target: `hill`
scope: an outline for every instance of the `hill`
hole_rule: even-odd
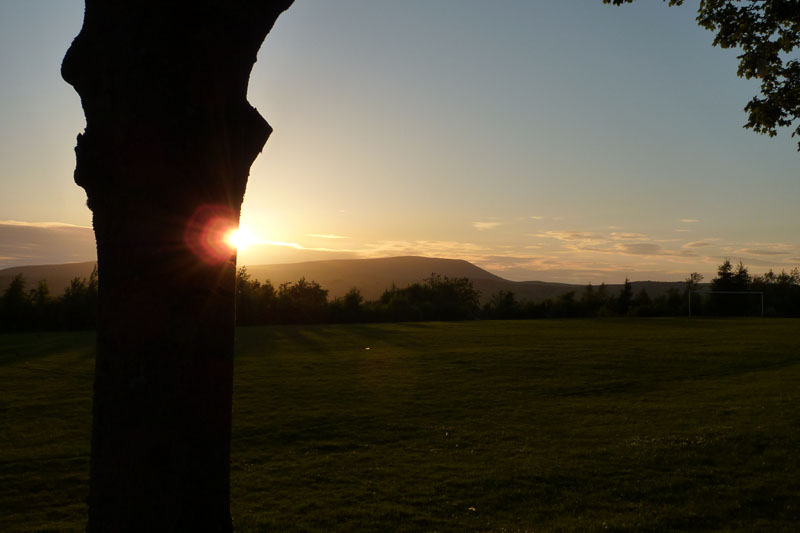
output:
[[[22,274],[26,281],[26,288],[32,289],[42,280],[46,280],[51,294],[55,296],[61,295],[75,277],[85,278],[89,277],[96,263],[95,261],[47,265],[20,266],[0,270],[0,290],[4,290],[15,276]]]
[[[405,256],[373,259],[346,259],[270,265],[250,265],[246,268],[253,278],[261,280],[270,280],[274,285],[297,280],[302,277],[316,281],[324,288],[328,289],[330,298],[341,296],[356,286],[367,300],[377,299],[385,289],[393,285],[404,287],[412,283],[421,281],[435,273],[452,278],[465,277],[470,279],[484,301],[499,291],[511,291],[521,300],[539,301],[548,298],[555,298],[570,291],[582,292],[585,286],[581,285],[536,281],[511,281],[491,273],[465,260]],[[666,293],[670,288],[683,289],[683,282],[632,281],[634,294],[644,288],[652,298]],[[610,293],[617,293],[622,289],[622,284],[611,284],[606,286]]]
[[[357,287],[367,300],[378,299],[384,290],[394,285],[404,287],[412,283],[420,282],[434,273],[452,278],[469,278],[477,289],[484,293],[490,294],[495,287],[501,287],[510,282],[464,260],[404,256],[400,257],[369,259],[346,259],[272,265],[256,265],[247,267],[249,273],[255,278],[261,280],[269,279],[275,285],[296,280],[302,277],[316,281],[329,291],[329,296],[333,298],[343,295],[353,287]]]
[[[548,298],[555,298],[569,291],[582,292],[585,285],[580,285],[535,281],[511,281],[491,273],[465,260],[406,256],[374,259],[348,259],[312,261],[298,263],[263,265],[248,265],[247,269],[252,277],[261,281],[268,280],[276,286],[283,283],[296,281],[302,277],[317,282],[328,291],[331,298],[341,296],[356,286],[367,300],[378,299],[384,290],[394,285],[401,287],[421,281],[435,273],[452,278],[465,277],[470,279],[484,302],[500,290],[514,292],[518,299],[536,301]],[[39,280],[46,279],[53,295],[60,295],[74,277],[88,277],[95,262],[16,267],[0,270],[0,290],[4,290],[13,277],[21,273],[27,281],[28,288],[33,288]],[[651,297],[657,297],[671,288],[683,288],[683,282],[665,282],[641,281],[632,283],[635,293],[644,288]],[[611,284],[606,286],[610,293],[618,293],[621,288],[621,284]]]

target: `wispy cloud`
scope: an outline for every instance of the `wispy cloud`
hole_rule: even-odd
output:
[[[682,239],[653,239],[648,234],[636,232],[584,231],[579,229],[546,231],[529,235],[541,238],[541,242],[518,246],[499,244],[452,241],[400,240],[358,244],[354,253],[361,257],[380,257],[410,255],[464,259],[510,279],[564,281],[583,283],[589,280],[597,281],[618,282],[627,277],[634,279],[683,279],[689,271],[697,270],[709,275],[720,260],[711,249],[713,238],[687,243]],[[708,249],[709,259],[704,259],[697,253],[699,249]],[[751,248],[768,248],[751,244]]]
[[[624,243],[616,246],[614,250],[622,253],[636,255],[663,255],[665,252],[663,248],[658,244],[646,243]]]
[[[691,224],[694,223],[698,223],[699,221],[699,219],[684,218],[685,219],[680,219],[680,222],[685,223]]]
[[[364,245],[358,250],[364,257],[377,257],[397,255],[415,255],[439,257],[456,257],[471,260],[492,250],[491,248],[470,242],[450,241],[436,241],[418,240],[414,241],[396,240],[389,240]]]
[[[359,246],[359,255],[363,257],[414,255],[465,259],[510,279],[525,280],[559,280],[584,283],[589,280],[613,282],[621,281],[625,276],[635,279],[681,280],[690,272],[696,270],[713,277],[714,269],[725,256],[736,257],[737,253],[764,251],[781,253],[756,256],[744,262],[759,269],[761,264],[772,261],[771,268],[782,268],[788,257],[797,255],[798,247],[768,243],[730,244],[711,237],[690,241],[681,237],[659,238],[642,232],[622,231],[618,227],[601,231],[576,229],[552,230],[524,235],[538,239],[532,243],[515,246],[504,243],[441,241],[387,241]],[[484,219],[480,222],[501,222],[498,220]]]
[[[744,258],[739,258],[734,256],[730,258],[733,263],[735,263],[741,260],[745,266],[750,268],[752,274],[754,271],[753,267],[763,268],[765,269],[770,268],[774,269],[783,268],[791,268],[797,265],[790,262],[787,262],[785,258],[776,258],[771,256],[763,258],[756,257]],[[714,258],[714,262],[717,266],[722,262],[722,258],[718,257]]]
[[[262,245],[290,248],[298,250],[322,252],[351,253],[355,252],[356,250],[337,248],[333,248],[309,246],[293,242],[269,241],[259,241],[253,246]]]
[[[609,238],[613,240],[638,240],[647,239],[648,235],[641,233],[629,233],[617,232],[613,232],[609,234]]]
[[[493,229],[504,224],[499,221],[476,221],[472,222],[472,226],[476,229],[480,231],[488,230]]]
[[[266,245],[283,247],[287,247],[297,249],[306,249],[298,243],[287,242],[273,241],[260,241],[255,244],[260,245]]]
[[[96,251],[94,235],[90,227],[58,222],[27,222],[12,220],[5,220],[0,223],[0,268],[27,265],[90,261],[96,259]]]
[[[750,248],[741,250],[742,253],[753,255],[776,256],[791,255],[791,252],[787,251],[783,251],[762,249],[754,249]]]
[[[648,234],[636,232],[621,232],[617,231],[606,233],[575,230],[562,230],[560,231],[547,231],[536,234],[537,236],[555,239],[563,242],[567,253],[576,253],[581,254],[596,253],[612,255],[651,257],[657,256],[662,257],[684,258],[697,257],[696,253],[690,249],[675,249],[676,239],[652,239]]]
[[[11,220],[0,220],[0,225],[36,228],[75,228],[92,229],[91,227],[71,224],[60,222],[34,222]]]
[[[558,240],[571,242],[580,241],[594,241],[602,238],[600,235],[589,232],[574,230],[562,230],[558,231],[554,230],[555,231],[547,231],[536,234],[538,236],[556,239]]]
[[[587,253],[617,254],[641,256],[655,256],[670,255],[670,253],[657,244],[649,243],[617,243],[609,247],[585,246],[577,247],[573,249],[574,252]]]
[[[325,239],[348,239],[348,237],[339,235],[331,234],[310,234],[307,236]]]

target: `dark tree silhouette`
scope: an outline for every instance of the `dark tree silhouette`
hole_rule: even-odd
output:
[[[719,265],[717,277],[711,281],[712,298],[711,302],[713,310],[718,314],[731,315],[747,314],[753,303],[742,296],[729,293],[746,293],[750,288],[752,280],[748,270],[740,260],[735,269],[727,257],[721,265]]]
[[[80,95],[86,119],[85,132],[77,137],[75,182],[86,190],[97,243],[99,275],[99,298],[88,525],[90,531],[230,530],[229,475],[233,357],[235,252],[223,243],[223,232],[237,225],[249,169],[272,130],[246,99],[249,76],[262,41],[291,0],[164,0],[156,1],[86,0],[84,25],[63,60],[62,75]]]
[[[775,137],[778,128],[795,126],[791,136],[800,135],[800,58],[796,55],[800,47],[800,2],[796,0],[703,0],[699,6],[697,20],[701,26],[716,33],[713,45],[725,48],[740,48],[738,75],[748,79],[757,78],[760,82],[760,96],[754,96],[744,109],[750,115],[745,126],[759,133]],[[602,0],[618,6],[635,0]],[[666,0],[671,5],[682,5],[684,0]]]
[[[717,277],[711,281],[712,289],[719,291],[730,291],[734,290],[734,277],[733,266],[728,258],[725,258],[724,262],[719,265]]]
[[[503,319],[514,318],[520,314],[520,305],[516,298],[516,295],[511,291],[501,290],[492,295],[490,301],[487,305],[487,314],[493,318]]]
[[[692,272],[684,281],[687,291],[695,291],[699,290],[701,283],[704,278],[702,274],[696,272]]]
[[[4,329],[13,331],[23,329],[28,317],[30,310],[30,300],[25,291],[25,286],[26,282],[22,274],[17,274],[11,281],[0,299],[0,323]]]
[[[620,316],[626,316],[629,312],[633,296],[633,289],[628,278],[626,276],[624,284],[620,292],[620,294],[617,300],[617,311]]]

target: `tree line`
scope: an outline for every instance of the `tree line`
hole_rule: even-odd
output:
[[[262,282],[253,278],[244,266],[238,269],[236,279],[236,303],[237,325],[333,323],[490,319],[686,316],[691,310],[692,315],[719,316],[751,316],[763,313],[768,316],[800,316],[800,271],[796,269],[753,276],[741,262],[734,266],[727,258],[718,268],[717,275],[709,284],[702,284],[703,276],[694,272],[686,278],[682,289],[672,288],[654,298],[643,288],[636,292],[627,278],[620,291],[612,291],[604,284],[567,292],[558,297],[537,301],[520,300],[512,291],[498,291],[481,306],[479,293],[468,278],[449,278],[435,273],[423,281],[402,288],[394,286],[385,290],[378,300],[366,301],[356,287],[341,297],[329,299],[327,290],[314,281],[300,280],[275,286],[269,281]],[[23,275],[14,277],[0,299],[0,331],[71,330],[93,329],[96,325],[98,286],[96,267],[88,278],[74,278],[61,296],[54,297],[44,280],[28,291]]]
[[[420,283],[414,283],[404,288],[392,287],[384,291],[380,298],[374,301],[365,301],[358,288],[353,288],[343,296],[328,300],[328,291],[314,281],[307,281],[303,278],[296,282],[280,284],[277,288],[268,281],[263,283],[252,278],[243,266],[237,271],[236,304],[238,325],[251,325],[276,323],[369,322],[450,320],[472,319],[480,317],[479,293],[468,278],[450,278],[434,274]]]
[[[663,294],[652,298],[644,288],[635,293],[632,284],[627,279],[618,293],[613,293],[603,284],[596,286],[589,284],[581,291],[570,291],[556,298],[535,302],[518,301],[512,292],[502,291],[493,295],[490,301],[482,310],[486,318],[529,318],[686,316],[690,315],[715,316],[755,316],[763,314],[767,316],[800,316],[800,271],[795,268],[789,272],[781,271],[778,275],[771,270],[760,276],[751,276],[747,268],[740,262],[735,268],[727,258],[718,268],[717,276],[708,284],[702,284],[703,276],[695,272],[686,278],[682,289],[670,288]]]
[[[13,278],[0,299],[0,331],[74,330],[95,329],[97,321],[98,279],[96,265],[88,279],[79,277],[73,278],[62,295],[53,297],[46,281],[39,281],[35,287],[28,290],[23,275],[19,274]]]

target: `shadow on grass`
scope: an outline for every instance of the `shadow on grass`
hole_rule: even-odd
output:
[[[56,356],[69,355],[73,361],[82,361],[93,358],[95,354],[95,331],[82,331],[80,332],[48,332],[0,334],[0,366],[8,366]]]

